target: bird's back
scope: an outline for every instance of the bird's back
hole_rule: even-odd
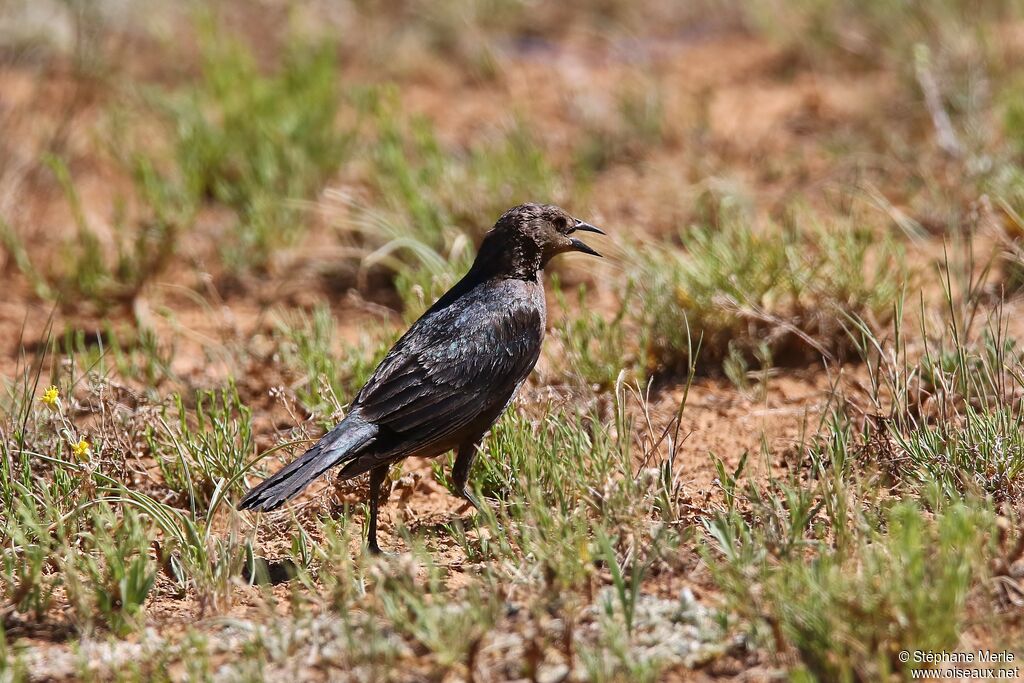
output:
[[[367,449],[341,471],[344,476],[354,476],[380,463],[414,455],[430,456],[440,454],[482,434],[495,422],[538,360],[544,334],[546,310],[543,288],[539,282],[508,277],[459,283],[420,318],[395,345],[354,400],[350,414],[379,426],[381,432],[373,448]]]

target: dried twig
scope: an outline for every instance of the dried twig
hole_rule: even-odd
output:
[[[918,83],[921,89],[936,132],[938,146],[952,158],[959,158],[963,156],[963,149],[958,139],[949,116],[942,103],[942,98],[937,82],[931,69],[930,53],[927,47],[923,45],[918,45],[915,54],[915,72]]]

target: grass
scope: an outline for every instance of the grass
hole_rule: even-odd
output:
[[[898,652],[909,649],[943,651],[956,647],[963,625],[968,591],[980,570],[973,555],[981,549],[985,529],[991,529],[992,517],[980,509],[958,503],[932,518],[912,503],[901,503],[888,510],[882,519],[854,522],[865,529],[847,544],[831,548],[827,538],[801,533],[808,550],[777,558],[763,553],[764,533],[750,528],[740,530],[738,540],[720,526],[709,527],[715,540],[730,543],[724,562],[715,570],[737,610],[760,624],[766,638],[775,638],[776,646],[794,650],[802,665],[794,675],[807,680],[876,680],[896,675],[905,676],[914,665],[900,662]]]
[[[209,204],[226,208],[234,217],[219,240],[220,259],[234,277],[266,272],[275,253],[299,242],[311,221],[311,212],[301,203],[316,197],[332,174],[336,173],[351,149],[354,133],[339,123],[344,97],[336,82],[339,69],[332,44],[297,35],[290,41],[277,72],[266,74],[257,64],[253,49],[211,20],[200,22],[202,61],[199,78],[174,92],[144,89],[138,98],[131,88],[125,88],[125,106],[111,112],[107,133],[110,151],[132,183],[131,192],[120,203],[137,202],[145,211],[133,220],[124,208],[115,212],[109,228],[90,224],[65,160],[53,156],[46,159],[64,193],[76,226],[76,235],[62,246],[66,254],[52,273],[33,261],[18,232],[6,223],[0,223],[0,240],[12,251],[40,297],[60,301],[65,307],[95,306],[101,312],[133,303],[145,285],[161,274],[183,241],[188,241],[197,211]],[[153,118],[165,124],[154,139]]]
[[[991,47],[991,37],[988,33],[994,24],[1019,16],[1020,5],[1012,0],[987,3],[982,7],[960,0],[939,0],[935,2],[892,2],[885,0],[863,4],[841,0],[802,0],[790,3],[769,1],[749,3],[744,7],[748,20],[756,27],[768,33],[799,55],[813,62],[839,58],[870,67],[892,64],[910,66],[913,47],[920,44],[941,50],[945,59],[963,59]]]
[[[137,514],[128,513],[120,520],[108,506],[83,505],[81,512],[58,519],[40,515],[31,508],[31,497],[27,495],[15,503],[16,509],[12,515],[19,523],[4,554],[2,582],[4,599],[22,612],[40,618],[53,608],[59,592],[68,606],[70,623],[80,632],[90,633],[99,628],[106,628],[117,634],[126,635],[135,631],[142,622],[143,604],[153,586],[157,570],[148,553],[152,533],[150,525]],[[44,504],[49,508],[54,504],[43,497]]]
[[[719,226],[695,226],[679,235],[684,252],[652,248],[641,254],[638,281],[642,325],[649,330],[645,362],[647,372],[673,372],[689,364],[687,330],[699,330],[703,336],[701,362],[709,367],[728,361],[743,364],[758,361],[763,366],[794,364],[818,359],[835,360],[849,351],[848,320],[853,315],[877,324],[885,324],[907,274],[897,245],[871,231],[849,226],[825,226],[809,215],[800,216],[788,224],[757,229],[742,215],[727,215]]]
[[[937,651],[955,648],[964,627],[972,587],[986,584],[998,497],[980,487],[948,487],[949,474],[966,472],[963,462],[936,457],[928,462],[945,468],[938,472],[914,458],[936,456],[912,447],[893,461],[906,463],[918,486],[905,497],[890,495],[879,489],[872,470],[857,458],[859,442],[869,451],[877,442],[870,433],[856,434],[844,418],[837,418],[827,436],[809,447],[810,470],[806,478],[776,482],[766,490],[740,482],[740,471],[720,478],[728,495],[722,512],[703,521],[708,535],[707,557],[734,610],[751,622],[752,631],[781,652],[794,652],[801,663],[800,677],[810,680],[868,680],[894,676],[906,677],[917,664],[900,662],[898,652],[919,647]],[[928,439],[925,429],[908,439]]]
[[[1007,290],[1018,291],[1024,281],[1021,239],[1024,235],[1024,172],[1021,165],[1024,160],[1024,108],[1019,104],[1020,82],[1013,82],[1001,93],[1003,126],[1009,147],[1003,162],[996,165],[990,178],[989,189],[997,199],[998,205],[1005,217],[1004,224],[1007,259],[1003,268]]]
[[[146,207],[147,214],[131,223],[121,210],[115,213],[112,224],[105,228],[94,225],[84,211],[79,193],[65,161],[52,155],[45,160],[63,193],[74,221],[76,231],[74,237],[57,244],[61,256],[55,263],[40,264],[33,260],[19,234],[7,223],[0,220],[0,242],[14,254],[16,264],[27,277],[37,296],[57,303],[66,310],[91,309],[93,313],[104,314],[118,308],[130,308],[142,293],[145,287],[163,272],[174,255],[180,234],[188,230],[194,215],[190,202],[142,156],[132,161],[131,177],[137,195]]]
[[[618,163],[635,163],[643,159],[647,152],[668,142],[670,130],[665,113],[664,95],[658,83],[640,82],[627,84],[618,92],[614,93],[610,112],[606,112],[604,116],[594,113],[582,112],[584,134],[576,145],[574,166],[576,172],[587,179]]]
[[[217,391],[201,392],[194,397],[194,411],[187,410],[181,395],[174,396],[174,411],[177,415],[176,425],[170,425],[169,410],[165,412],[147,434],[148,445],[156,460],[167,488],[185,497],[193,515],[199,510],[205,511],[216,498],[225,495],[239,495],[244,488],[241,479],[255,453],[252,428],[252,411],[241,402],[236,387],[230,386]]]
[[[315,196],[349,153],[353,134],[339,127],[337,120],[343,101],[337,82],[338,67],[332,44],[297,36],[286,47],[277,73],[263,74],[251,49],[212,25],[204,31],[202,73],[196,85],[183,91],[171,101],[172,142],[176,160],[191,194],[198,199],[217,202],[233,210],[235,221],[221,249],[225,265],[237,272],[267,269],[275,250],[294,244],[302,235],[309,218],[298,202]]]
[[[24,411],[23,431],[4,447],[5,465],[0,480],[6,505],[5,568],[4,585],[10,606],[48,628],[61,628],[61,621],[53,612],[55,595],[61,590],[74,609],[68,628],[88,632],[98,623],[121,633],[134,632],[140,624],[141,604],[151,589],[158,564],[180,587],[197,590],[202,602],[216,602],[231,575],[237,575],[242,565],[235,540],[211,538],[211,522],[226,493],[237,481],[222,477],[197,494],[198,487],[221,473],[215,469],[218,455],[211,446],[223,444],[224,425],[215,415],[213,434],[192,436],[189,454],[181,453],[183,471],[163,470],[186,479],[189,496],[184,508],[175,508],[123,483],[126,461],[116,455],[119,443],[138,441],[143,435],[126,433],[133,426],[112,427],[103,440],[92,438],[73,424],[73,412],[82,409],[77,400],[55,388],[47,391],[47,416],[40,415],[26,386],[14,385],[12,410]],[[187,456],[197,459],[190,464],[205,468],[193,482]],[[114,407],[95,394],[97,410],[109,411]],[[204,495],[202,509],[196,503]]]
[[[575,309],[579,314],[566,314],[556,323],[554,335],[559,341],[564,352],[565,371],[570,380],[579,382],[599,392],[606,392],[612,389],[622,374],[638,367],[632,340],[639,336],[639,348],[644,346],[644,328],[640,328],[639,334],[628,326],[633,321],[629,315],[631,306],[635,303],[634,284],[630,282],[619,303],[619,308],[611,318],[589,308],[587,286],[580,286],[576,293]],[[573,308],[556,280],[555,295],[560,309],[567,311]],[[642,374],[636,379],[644,379]]]
[[[864,456],[888,478],[890,484],[911,492],[949,499],[970,495],[1000,503],[1018,501],[1024,464],[1017,441],[1019,411],[1018,392],[1022,355],[1015,340],[1007,333],[1007,322],[1000,307],[984,321],[972,321],[971,305],[963,307],[967,315],[960,318],[947,288],[949,347],[943,338],[926,346],[916,358],[907,350],[902,318],[894,320],[894,342],[885,343],[864,328],[862,354],[873,371],[872,403],[878,418],[866,428]],[[980,280],[967,285],[976,297],[986,281]]]
[[[376,138],[365,152],[372,162],[366,172],[377,200],[368,205],[356,202],[353,217],[341,226],[349,241],[353,241],[365,254],[360,269],[384,268],[394,273],[393,279],[410,321],[417,317],[467,270],[475,254],[474,244],[508,207],[545,197],[555,199],[559,195],[557,177],[528,130],[520,123],[494,133],[463,149],[452,149],[442,145],[433,126],[426,119],[403,116],[396,98],[383,94],[373,107],[369,125],[376,130]]]
[[[605,603],[598,631],[572,635],[589,654],[588,669],[614,677],[625,671],[646,671],[649,678],[660,669],[656,662],[635,660],[628,647],[630,633],[655,627],[641,620],[639,587],[648,569],[675,545],[673,530],[655,532],[649,545],[640,513],[659,498],[673,499],[660,477],[633,476],[629,445],[615,439],[608,428],[587,418],[566,419],[555,416],[536,429],[514,418],[501,430],[495,447],[514,449],[516,463],[528,469],[520,473],[488,458],[474,485],[485,494],[506,499],[496,517],[488,515],[484,521],[495,540],[507,534],[502,528],[519,530],[496,545],[487,541],[481,528],[464,535],[458,528],[454,536],[474,555],[491,558],[455,603],[451,601],[445,572],[430,558],[420,541],[410,537],[412,552],[407,562],[367,564],[351,556],[352,537],[345,522],[326,525],[323,540],[304,538],[313,559],[304,589],[313,592],[299,599],[327,608],[337,621],[327,626],[332,638],[346,644],[344,667],[376,667],[411,648],[431,653],[432,671],[471,666],[472,658],[493,624],[518,631],[520,619],[509,615],[501,598],[517,585],[523,610],[538,620],[550,607],[553,594],[561,602],[586,606],[586,593],[603,566],[615,566],[611,581],[618,597]],[[157,556],[170,560],[170,575],[180,574],[191,592],[193,582],[214,580],[193,573],[201,560],[208,562],[210,573],[232,565],[233,559],[208,551],[200,558],[202,526],[197,518],[170,537],[158,522],[163,542]],[[126,519],[133,519],[137,507],[151,515],[185,519],[193,517],[186,509],[175,510],[148,498],[131,505],[122,498]],[[292,637],[266,632],[255,637],[253,645],[270,660],[289,656],[278,648],[279,637],[300,638],[304,617],[298,617]],[[144,553],[146,572],[127,573],[130,579],[118,584],[126,595],[138,596],[157,567]],[[121,545],[107,546],[118,554],[95,566],[108,568],[118,578],[120,564],[132,556]],[[530,649],[530,638],[554,645],[562,635],[546,632],[522,637],[516,647]],[[523,574],[515,560],[523,551],[547,570]],[[605,639],[624,638],[612,659],[597,654]],[[112,579],[100,570],[94,577],[93,597],[101,597]],[[604,492],[595,492],[584,471],[593,471],[604,484]],[[558,493],[559,504],[547,510],[539,501]],[[390,636],[380,637],[380,621],[389,625]],[[642,547],[646,548],[642,560],[634,554]],[[670,508],[660,507],[664,515],[673,514]],[[591,617],[581,613],[584,624]],[[145,549],[149,540],[138,541]]]
[[[105,450],[103,442],[90,442],[67,417],[67,404],[55,387],[45,392],[51,419],[32,419],[32,435],[22,431],[15,442],[5,443],[5,465],[0,475],[5,505],[5,543],[0,581],[5,601],[11,607],[38,620],[46,620],[59,593],[68,606],[71,626],[88,633],[100,625],[123,635],[134,631],[141,622],[142,606],[153,585],[156,570],[147,552],[154,532],[151,522],[133,510],[117,511],[96,495],[99,487],[110,480],[99,465]],[[13,410],[26,410],[23,425],[27,427],[32,405],[12,404]],[[28,444],[38,444],[42,452],[27,451]],[[21,443],[17,461],[10,449]],[[22,399],[31,397],[27,392],[20,392]]]
[[[591,415],[550,415],[537,425],[523,416],[511,416],[498,423],[470,483],[483,498],[501,503],[479,521],[501,526],[486,536],[502,540],[499,546],[481,536],[478,547],[467,536],[463,541],[470,557],[525,553],[548,566],[549,578],[568,588],[577,587],[588,578],[590,558],[606,555],[612,538],[651,533],[645,510],[655,509],[669,520],[677,518],[671,480],[632,471],[633,446]],[[671,453],[645,453],[653,468],[671,468]],[[622,428],[630,427],[625,405],[617,404],[617,425]],[[655,554],[661,542],[671,543],[666,535],[647,549]],[[442,482],[448,481],[440,464],[437,475]]]
[[[972,310],[971,301],[984,286],[969,270],[964,304],[954,301],[947,279],[946,306],[954,321],[947,324],[949,335],[936,347],[926,345],[910,352],[899,305],[892,336],[876,336],[861,322],[874,417],[865,419],[835,412],[823,435],[807,446],[808,470],[764,489],[741,482],[743,466],[729,474],[719,463],[719,479],[726,497],[721,512],[704,520],[708,538],[705,554],[734,608],[778,652],[793,652],[801,664],[796,676],[810,680],[870,680],[894,676],[905,678],[922,663],[902,662],[896,655],[907,648],[946,651],[958,647],[973,600],[995,600],[1000,553],[1019,558],[1019,550],[1001,550],[1007,543],[997,521],[999,512],[1012,515],[1019,498],[1021,466],[1016,439],[1019,406],[1014,397],[1022,361],[1014,342],[1006,336],[1000,310],[986,323],[972,324],[954,314]],[[952,338],[952,349],[941,346]]]
[[[34,263],[19,234],[7,223],[0,223],[0,239],[16,256],[16,262],[32,283],[37,295],[75,308],[91,303],[101,314],[116,306],[129,306],[139,297],[145,285],[161,274],[183,240],[188,240],[198,208],[211,203],[227,208],[235,217],[220,241],[220,258],[234,277],[267,270],[276,251],[295,244],[304,234],[311,215],[300,203],[316,196],[347,155],[354,134],[338,125],[343,96],[336,84],[338,69],[332,46],[296,37],[289,46],[278,73],[265,74],[258,68],[251,49],[209,21],[202,27],[203,61],[198,81],[173,93],[150,94],[157,106],[126,107],[111,114],[110,149],[132,182],[132,192],[120,202],[138,201],[146,211],[132,221],[124,209],[116,211],[108,228],[91,225],[66,162],[53,156],[45,159],[63,191],[76,226],[76,235],[61,247],[65,253],[57,267]],[[138,133],[131,130],[142,116],[161,117],[166,121],[162,145],[153,145],[151,129]]]
[[[1019,501],[1021,497],[1021,476],[1024,471],[1024,458],[1018,438],[1020,417],[1011,410],[999,410],[989,413],[979,414],[968,408],[962,426],[943,426],[932,429],[922,429],[908,437],[892,436],[899,450],[907,455],[905,478],[920,486],[927,484],[938,487],[946,497],[960,492],[991,496],[998,501]]]
[[[303,383],[293,388],[300,403],[309,413],[323,418],[338,414],[342,407],[350,403],[395,340],[390,332],[382,330],[378,333],[366,330],[357,344],[344,346],[339,354],[334,352],[334,345],[336,324],[329,307],[320,304],[309,314],[299,311],[282,313],[277,326],[278,345],[283,363],[294,370]]]
[[[173,46],[133,33],[130,69],[105,55],[109,40],[88,43],[111,73],[111,86],[71,119],[62,145],[38,144],[15,117],[0,117],[8,154],[0,168],[3,223],[0,409],[0,679],[273,680],[302,678],[653,681],[697,675],[811,681],[909,680],[899,650],[1020,649],[1023,364],[1011,270],[999,259],[1017,248],[1021,150],[1013,52],[992,19],[1009,21],[1018,8],[997,2],[976,13],[963,3],[803,2],[716,9],[683,26],[678,8],[467,2],[436,10],[417,3],[327,16],[310,7],[220,14],[177,32]],[[382,543],[398,555],[376,559],[364,552],[365,480],[319,486],[281,512],[255,515],[233,509],[244,489],[294,456],[339,419],[396,336],[471,264],[480,235],[512,203],[553,200],[607,228],[613,245],[601,266],[557,269],[549,285],[548,338],[539,368],[482,445],[470,482],[485,509],[462,509],[450,481],[451,455],[396,467],[381,518]],[[46,131],[63,83],[56,56],[33,53],[53,71],[2,61],[14,109]],[[723,140],[705,114],[723,93],[742,104],[748,88],[784,111],[769,142]],[[848,117],[842,104],[878,77],[885,108]],[[947,113],[960,153],[937,145],[936,112]],[[18,84],[35,79],[48,87],[25,106]],[[740,201],[715,178],[738,178],[749,190]],[[682,215],[695,222],[665,235],[659,228]],[[745,17],[756,34],[732,31],[732,16]],[[711,188],[692,203],[680,183]]]

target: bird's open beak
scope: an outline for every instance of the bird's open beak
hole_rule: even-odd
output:
[[[570,240],[573,250],[584,253],[599,257],[603,256],[592,248],[578,239],[572,237]]]
[[[578,221],[574,229],[577,231],[593,232],[602,235],[607,234],[602,230],[588,223],[582,221]]]
[[[570,238],[570,240],[573,250],[599,257],[601,257],[600,253],[578,239],[574,238]],[[577,221],[573,231],[580,231],[596,233],[602,235],[606,235],[602,230],[588,223],[581,221]]]

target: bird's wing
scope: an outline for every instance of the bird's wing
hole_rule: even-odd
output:
[[[504,404],[518,385],[531,371],[538,357],[543,331],[542,313],[535,306],[514,299],[503,301],[497,306],[476,303],[421,320],[398,342],[360,392],[354,402],[363,418],[401,434],[406,434],[416,443],[438,442],[469,424],[499,401]]]

